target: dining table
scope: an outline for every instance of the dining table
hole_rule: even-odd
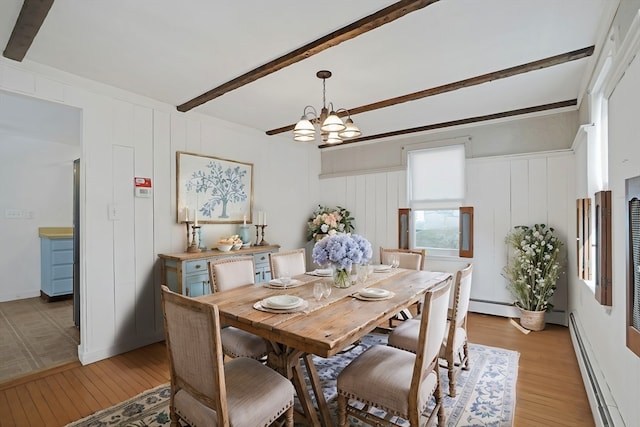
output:
[[[265,283],[247,285],[233,289],[197,297],[199,301],[218,306],[222,324],[236,327],[264,338],[268,344],[267,364],[292,381],[302,410],[295,413],[296,422],[313,426],[332,426],[333,424],[312,356],[330,358],[358,341],[395,314],[422,300],[425,293],[428,289],[452,278],[451,273],[397,268],[373,269],[365,280],[354,280],[350,287],[338,288],[331,286],[332,278],[319,275],[318,270],[293,277],[286,288],[277,280]],[[274,296],[297,296],[303,303],[290,309],[272,309],[266,302]],[[314,295],[315,283],[323,283],[323,287],[330,286],[331,292],[317,299]],[[302,364],[306,367],[308,381],[315,398],[315,406],[307,385]],[[384,296],[380,298],[367,297],[372,291],[382,292]]]

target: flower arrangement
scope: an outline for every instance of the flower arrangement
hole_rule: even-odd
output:
[[[509,289],[516,299],[515,304],[519,308],[530,311],[549,311],[553,306],[549,301],[556,288],[556,282],[560,273],[560,264],[558,260],[559,252],[564,243],[554,235],[554,229],[543,224],[536,224],[532,227],[517,226],[506,236],[505,241],[513,251],[513,255],[504,269],[506,276],[509,281]]]
[[[341,233],[350,233],[354,228],[352,224],[354,220],[349,211],[339,206],[335,208],[330,208],[319,205],[308,222],[307,227],[307,241],[315,240],[319,235]]]
[[[351,285],[350,274],[353,264],[361,264],[369,262],[371,260],[373,253],[370,242],[365,238],[359,235],[346,233],[336,233],[338,234],[329,235],[315,243],[312,254],[313,261],[320,266],[331,265],[334,271],[334,280],[337,287],[347,287]]]

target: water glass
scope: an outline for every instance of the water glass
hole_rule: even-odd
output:
[[[322,282],[318,282],[314,284],[313,291],[313,295],[316,301],[320,301],[322,298],[324,294],[324,285]]]
[[[323,286],[323,294],[325,298],[329,298],[329,297],[331,294],[333,285],[332,282],[327,280],[322,282]]]

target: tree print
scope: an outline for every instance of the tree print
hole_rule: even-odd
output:
[[[222,206],[222,211],[218,218],[228,218],[227,207],[229,202],[234,203],[245,201],[248,197],[245,191],[245,186],[243,179],[247,173],[246,169],[242,170],[239,166],[229,167],[224,171],[221,163],[211,161],[206,167],[209,171],[200,170],[193,173],[186,185],[188,191],[195,189],[196,193],[201,193],[206,195],[206,201],[203,205],[198,207],[199,211],[203,216],[212,218],[215,209],[220,203]]]

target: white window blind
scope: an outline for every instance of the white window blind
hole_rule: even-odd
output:
[[[445,201],[463,200],[465,196],[465,153],[464,144],[427,149],[414,150],[407,153],[409,196],[411,208],[416,209],[431,207],[434,202]]]

